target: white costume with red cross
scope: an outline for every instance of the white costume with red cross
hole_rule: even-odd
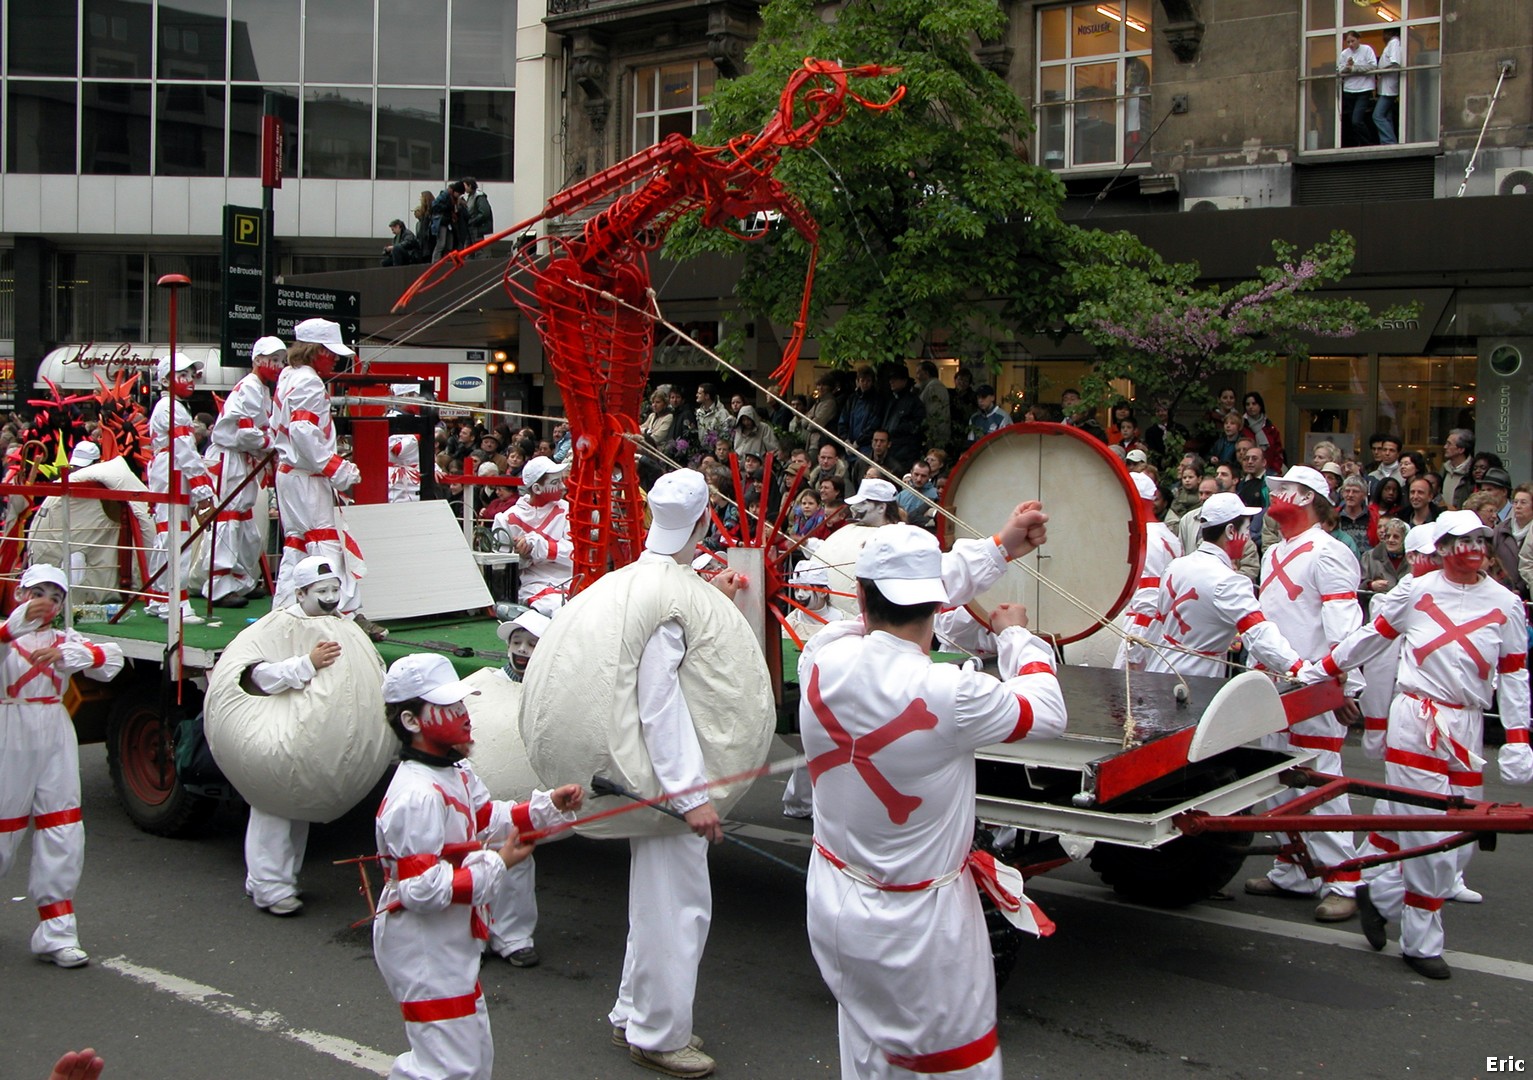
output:
[[[1507,757],[1526,753],[1529,736],[1529,694],[1527,668],[1527,626],[1521,602],[1508,590],[1483,575],[1474,585],[1457,585],[1439,571],[1415,579],[1406,595],[1324,657],[1318,669],[1333,676],[1382,654],[1397,639],[1400,645],[1400,661],[1386,737],[1386,780],[1390,784],[1478,799],[1482,797],[1483,712],[1496,693],[1508,742],[1502,752],[1502,777],[1512,782],[1527,782],[1528,776],[1509,773]],[[1407,860],[1398,875],[1383,875],[1370,882],[1370,898],[1384,917],[1401,921],[1401,950],[1405,956],[1438,957],[1443,951],[1442,907],[1474,849],[1468,846]],[[1445,840],[1448,833],[1401,832],[1389,838],[1405,849]],[[1400,814],[1427,814],[1435,811],[1397,803],[1391,809]]]
[[[494,529],[508,532],[513,539],[526,539],[530,552],[520,558],[518,600],[548,615],[562,605],[573,573],[572,550],[569,539],[568,502],[560,497],[538,506],[531,495],[522,495],[510,509],[494,516]]]
[[[1349,549],[1317,524],[1268,548],[1263,557],[1259,596],[1262,615],[1274,624],[1301,657],[1318,657],[1363,624],[1356,592],[1362,569]],[[1313,768],[1326,774],[1341,775],[1345,726],[1330,711],[1292,725],[1287,731],[1264,737],[1261,745],[1278,750],[1303,749],[1316,753]],[[1356,870],[1335,872],[1322,881],[1309,878],[1298,864],[1280,856],[1267,876],[1276,886],[1293,892],[1353,896],[1362,875]],[[1316,861],[1329,867],[1355,858],[1356,850],[1351,833],[1308,833],[1305,840]],[[1315,807],[1311,814],[1350,814],[1350,800],[1344,795]],[[1360,677],[1348,688],[1355,693],[1363,688]]]
[[[173,453],[177,480],[176,493],[188,496],[193,505],[213,499],[213,480],[197,448],[190,415],[185,406],[167,392],[156,404],[150,418],[151,456],[148,473],[148,489],[161,494],[170,492],[170,466]],[[185,549],[192,525],[192,507],[182,507],[179,512],[180,536],[173,541],[169,534],[169,511],[165,503],[154,505],[156,537],[149,563],[150,573],[159,575],[151,588],[164,592],[169,586],[167,563],[172,546],[178,552],[181,601],[187,598],[186,586],[191,568],[191,552]],[[165,604],[155,603],[150,608],[161,609]]]
[[[1120,626],[1128,634],[1147,636],[1156,611],[1156,600],[1166,572],[1173,561],[1184,554],[1180,540],[1174,532],[1158,520],[1149,520],[1145,528],[1145,556],[1143,568],[1134,592],[1120,617]],[[1122,670],[1131,660],[1132,651],[1126,637],[1120,644],[1113,666]]]
[[[234,491],[260,463],[273,444],[269,430],[273,400],[266,384],[254,371],[238,380],[211,431],[207,462],[221,503],[226,494]],[[229,595],[249,593],[260,580],[261,531],[254,517],[260,490],[259,480],[251,480],[217,515],[211,547],[212,564],[207,584],[208,596],[216,600]]]
[[[420,501],[421,473],[419,463],[419,436],[412,434],[395,434],[388,437],[388,498],[391,503]]]
[[[391,993],[400,1004],[412,1050],[395,1060],[390,1080],[491,1080],[494,1051],[487,1011],[478,980],[482,946],[488,935],[487,902],[506,868],[496,852],[482,849],[464,855],[447,847],[478,841],[499,846],[513,827],[524,833],[568,819],[553,807],[548,791],[539,791],[523,804],[492,801],[468,762],[439,766],[411,759],[400,764],[377,814],[376,835],[388,880],[378,900],[380,911],[400,905],[374,921],[374,957]]]
[[[341,572],[341,613],[354,613],[359,605],[358,582],[365,572],[361,551],[352,537],[341,529],[335,513],[336,494],[352,487],[361,477],[356,465],[338,456],[329,396],[320,375],[310,366],[291,366],[283,370],[274,395],[273,438],[279,455],[276,489],[284,537],[282,558],[273,606],[285,606],[293,601],[292,570],[308,555],[322,556]]]
[[[79,670],[99,681],[110,681],[125,665],[121,649],[115,644],[96,645],[72,630],[62,631],[26,622],[26,605],[18,606],[0,630],[0,678],[4,695],[0,700],[0,877],[8,871],[29,822],[34,828],[28,894],[37,907],[40,921],[30,941],[33,953],[42,954],[79,945],[73,901],[83,866],[84,836],[81,812],[78,746],[74,726],[61,701],[70,674]],[[33,654],[46,647],[58,647],[63,656],[53,665],[34,662]]]
[[[1242,636],[1249,655],[1269,669],[1295,673],[1303,662],[1275,623],[1265,619],[1249,578],[1235,569],[1227,552],[1217,545],[1205,541],[1191,553],[1169,563],[1158,588],[1147,637],[1161,648],[1134,647],[1130,654],[1131,662],[1144,655],[1146,671],[1173,672],[1186,676],[1223,677],[1226,673],[1226,656],[1237,634]]]
[[[974,824],[974,750],[991,743],[1057,735],[1065,726],[1064,705],[1048,645],[1020,627],[998,634],[999,664],[1008,681],[953,665],[933,664],[923,647],[884,632],[867,632],[859,619],[829,626],[808,643],[800,662],[800,724],[814,788],[815,851],[808,876],[808,929],[815,959],[838,1004],[842,1078],[927,1074],[999,1080],[1002,1070],[997,1040],[995,987],[989,939],[979,897],[968,871]],[[994,541],[959,541],[944,559],[944,582],[953,603],[963,603],[1003,573],[1005,557]]]

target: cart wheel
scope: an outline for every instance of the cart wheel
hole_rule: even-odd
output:
[[[176,774],[173,745],[174,731],[166,731],[166,721],[161,712],[158,687],[140,682],[114,705],[108,722],[106,743],[111,780],[119,800],[131,820],[141,830],[160,836],[185,837],[202,833],[218,805],[216,800],[194,795],[183,787]]]
[[[1029,936],[1010,922],[988,898],[981,896],[990,946],[997,990],[1005,986],[1017,963],[1022,946]]]
[[[1240,870],[1251,842],[1251,834],[1233,833],[1226,836],[1181,836],[1153,849],[1142,849],[1104,843],[1095,844],[1089,857],[1092,870],[1119,895],[1135,903],[1164,908],[1183,907],[1207,898],[1225,886]]]

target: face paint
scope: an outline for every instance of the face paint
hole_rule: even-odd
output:
[[[1279,482],[1272,487],[1271,503],[1268,512],[1286,536],[1290,530],[1294,529],[1307,521],[1307,515],[1304,509],[1312,503],[1315,496],[1313,491],[1303,485]]]
[[[448,705],[438,705],[426,703],[418,719],[420,736],[428,742],[427,751],[442,756],[454,756],[446,752],[450,750],[462,754],[468,753],[473,744],[470,715],[465,705],[461,702]]]
[[[1440,547],[1445,575],[1456,584],[1471,584],[1478,580],[1487,560],[1488,546],[1484,538],[1477,536],[1455,537],[1444,547]]]
[[[508,643],[508,659],[518,678],[523,675],[538,643],[538,638],[525,629],[519,627],[511,632]]]
[[[1242,525],[1237,527],[1232,525],[1226,534],[1225,550],[1232,563],[1239,563],[1243,556],[1249,540],[1248,528]]]
[[[304,614],[312,617],[324,615],[333,615],[337,612],[341,594],[340,582],[333,578],[324,578],[303,589],[298,598],[299,605]]]
[[[176,372],[170,382],[170,391],[175,398],[188,399],[192,396],[195,386],[195,376],[189,371]]]
[[[539,483],[529,486],[529,498],[533,506],[540,508],[554,503],[563,496],[563,483],[557,479],[550,478]]]
[[[286,353],[272,353],[255,359],[253,366],[256,373],[261,380],[270,385],[276,383],[284,366],[283,360]]]
[[[57,605],[62,605],[65,598],[65,592],[53,583],[42,583],[28,588],[20,593],[20,599],[24,602],[38,598],[43,598],[49,600]]]
[[[825,604],[827,598],[825,593],[819,590],[810,588],[793,588],[791,597],[798,603],[811,610],[816,610]]]
[[[1411,552],[1409,556],[1410,563],[1413,576],[1421,576],[1439,569],[1442,564],[1440,558],[1434,553]]]

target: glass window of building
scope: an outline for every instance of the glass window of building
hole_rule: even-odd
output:
[[[377,157],[376,175],[378,179],[415,179],[438,180],[446,174],[443,142],[445,98],[444,91],[382,88],[378,92]]]
[[[25,3],[11,3],[8,8],[6,39],[9,54],[8,73],[14,75],[75,77],[78,73],[78,12],[75,4]]]
[[[149,0],[85,0],[83,38],[84,75],[89,78],[132,79],[148,79],[152,77],[153,7]]]
[[[9,340],[14,337],[15,327],[14,249],[4,248],[0,250],[0,338]]]
[[[1036,90],[1039,161],[1056,170],[1109,167],[1131,161],[1148,135],[1148,112],[1151,81],[1152,0],[1122,0],[1110,3],[1080,3],[1042,9],[1037,14],[1038,69]]]
[[[86,83],[83,87],[80,127],[80,171],[85,174],[108,175],[148,175],[150,171],[150,83]]]
[[[510,181],[514,179],[514,93],[505,91],[467,90],[452,92],[450,96],[448,143],[449,162],[448,175],[455,177],[472,176],[481,181]]]
[[[307,84],[373,84],[373,63],[374,17],[372,0],[306,0],[304,23],[304,80]],[[413,39],[407,38],[397,42],[403,51],[414,48]],[[426,4],[422,9],[429,10],[438,5]]]
[[[715,68],[709,62],[684,62],[640,69],[635,74],[633,145],[635,151],[659,142],[674,132],[689,137],[708,125],[709,115],[706,100],[714,88]]]
[[[241,82],[298,83],[299,78],[300,0],[232,0],[231,13],[230,56],[231,78]]]
[[[304,93],[304,104],[302,116],[303,177],[338,179],[368,179],[371,175],[373,92],[370,88],[306,86]]]
[[[156,175],[224,177],[224,133],[225,89],[223,85],[161,84],[156,93],[157,134],[155,139]]]
[[[445,85],[446,76],[447,4],[422,5],[412,0],[378,0],[378,52],[377,73],[379,83],[438,86]],[[398,48],[395,43],[409,42],[407,48]]]
[[[9,82],[6,115],[6,168],[10,173],[71,174],[76,173],[77,83],[13,81]]]
[[[1435,466],[1440,464],[1442,446],[1448,432],[1455,428],[1475,428],[1474,402],[1479,358],[1469,356],[1379,356],[1378,361],[1378,429],[1401,435],[1404,450],[1421,450]]]
[[[178,340],[218,342],[221,334],[222,297],[218,257],[212,255],[158,254],[148,256],[148,281],[156,282],[164,275],[173,273],[184,274],[192,281],[191,287],[179,291],[177,321]],[[148,290],[150,308],[146,342],[169,341],[169,289],[152,288]]]
[[[161,4],[159,11],[159,27],[158,75],[161,79],[178,80],[224,81],[227,28],[225,0],[176,0],[173,4]]]
[[[295,179],[298,175],[299,122],[299,100],[297,88],[289,86],[237,86],[230,87],[229,138],[229,176],[246,177],[260,176],[260,136],[265,94],[269,92],[275,95],[276,114],[281,120],[283,131],[283,175]]]
[[[54,338],[60,341],[141,342],[145,320],[145,256],[141,254],[62,252],[57,255],[57,279]]]
[[[469,87],[476,86],[511,88],[515,85],[515,43],[518,6],[509,0],[454,0],[452,7],[451,51],[451,81],[453,85]]]
[[[1300,103],[1301,145],[1306,152],[1408,144],[1435,144],[1439,138],[1441,35],[1441,0],[1384,0],[1361,6],[1349,0],[1306,0]]]

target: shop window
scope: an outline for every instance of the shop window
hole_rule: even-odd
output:
[[[1435,144],[1439,136],[1441,39],[1441,0],[1384,0],[1360,5],[1352,0],[1306,0],[1300,101],[1301,145],[1307,152],[1406,144]],[[1344,55],[1357,63],[1351,76],[1337,71]],[[1344,53],[1353,34],[1357,35],[1357,55]]]
[[[1105,3],[1077,3],[1038,11],[1038,61],[1036,97],[1038,160],[1051,169],[1097,168],[1123,164],[1133,159],[1149,133],[1148,112],[1151,81],[1152,7],[1150,0]]]
[[[1404,449],[1423,451],[1435,466],[1440,464],[1442,446],[1448,432],[1455,428],[1474,428],[1474,399],[1478,370],[1477,356],[1380,356],[1377,410],[1379,430],[1398,434],[1402,439]]]
[[[710,118],[706,102],[714,87],[715,69],[708,62],[685,62],[640,69],[635,74],[633,148],[634,152],[661,141],[675,132],[689,138],[707,126]]]
[[[57,287],[55,291],[55,340],[77,342],[143,342],[145,289],[145,257],[141,254],[62,252],[57,257]]]
[[[222,296],[218,257],[213,255],[161,254],[149,256],[148,280],[154,282],[167,273],[186,274],[192,285],[180,291],[177,301],[177,338],[184,342],[218,342],[221,334]],[[152,287],[149,291],[150,311],[147,341],[154,342],[169,341],[169,290]]]

